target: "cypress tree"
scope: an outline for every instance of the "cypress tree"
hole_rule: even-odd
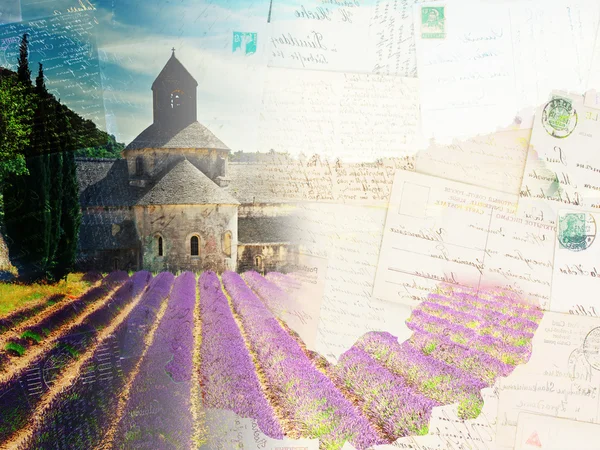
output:
[[[77,183],[77,168],[75,164],[75,150],[72,144],[66,147],[62,157],[62,208],[61,225],[62,231],[60,241],[58,245],[59,251],[56,258],[56,267],[54,271],[54,276],[57,280],[65,277],[73,268],[77,254],[77,247],[79,236],[79,226],[81,223],[81,210],[79,204],[79,187]],[[59,122],[61,126],[59,129],[61,134],[64,133],[68,136],[70,135],[71,124],[64,113]]]
[[[19,81],[27,85],[31,85],[31,72],[29,68],[28,61],[28,35],[29,34],[25,33],[22,38],[20,46],[20,52],[18,62],[18,70],[17,72]]]
[[[57,280],[65,277],[74,267],[77,251],[81,214],[79,202],[79,191],[76,172],[75,153],[76,146],[70,138],[72,134],[72,126],[67,116],[65,107],[60,104],[57,113],[58,134],[65,137],[62,158],[62,173],[57,175],[62,175],[61,233],[53,276]]]
[[[48,175],[50,179],[49,205],[50,211],[50,226],[49,245],[47,271],[50,278],[54,278],[54,268],[57,264],[57,260],[62,230],[61,222],[62,218],[63,176],[62,178],[63,166],[63,153],[65,146],[65,141],[68,137],[61,134],[58,123],[61,119],[61,110],[59,102],[54,102],[53,106],[48,103],[47,108],[51,114],[46,115],[45,126],[48,138],[49,151],[58,150],[48,154]],[[36,87],[39,85],[42,92],[39,94],[50,101],[51,98],[46,89],[44,82],[42,65],[40,64],[38,79],[36,79]]]
[[[28,175],[25,182],[27,190],[27,213],[22,217],[23,229],[27,229],[27,238],[22,242],[28,251],[26,261],[31,278],[40,278],[46,276],[51,263],[52,217],[51,211],[49,155],[47,153],[50,141],[49,131],[47,124],[49,97],[43,81],[43,71],[41,67],[36,82],[35,91],[35,104],[34,117],[32,129],[30,153],[27,162]]]

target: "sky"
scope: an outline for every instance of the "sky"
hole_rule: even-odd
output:
[[[152,101],[151,84],[171,56],[171,48],[175,48],[175,55],[198,81],[198,120],[233,150],[253,151],[266,64],[265,55],[269,0],[252,1],[246,0],[148,0],[143,2],[135,0],[21,0],[20,9],[23,22],[0,26],[0,65],[15,68],[18,45],[13,41],[25,31],[38,31],[39,36],[30,46],[30,67],[37,73],[37,62],[42,61],[46,70],[47,86],[66,104],[127,144],[152,123]],[[255,54],[232,53],[233,31],[257,33],[257,50]],[[74,48],[82,55],[74,61],[67,61]],[[104,112],[104,117],[98,117],[97,108]]]

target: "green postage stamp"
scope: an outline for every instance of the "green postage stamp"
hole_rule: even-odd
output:
[[[442,39],[446,37],[445,22],[445,6],[421,6],[421,39]]]
[[[560,247],[574,251],[581,251],[587,249],[594,241],[596,234],[596,223],[594,217],[589,213],[565,213],[559,215],[558,239]]]

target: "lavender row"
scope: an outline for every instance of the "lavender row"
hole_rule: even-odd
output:
[[[0,441],[6,440],[11,434],[24,426],[33,410],[39,403],[43,396],[63,373],[67,365],[78,358],[80,354],[96,343],[98,331],[109,324],[119,313],[122,307],[142,292],[151,276],[149,272],[138,272],[128,281],[119,288],[103,306],[86,318],[84,322],[70,331],[68,335],[59,338],[54,346],[41,354],[25,368],[12,374],[9,379],[0,384]]]
[[[31,318],[57,303],[61,301],[65,298],[65,294],[53,294],[48,297],[41,303],[18,310],[0,319],[0,335],[1,335],[12,329],[21,323]]]
[[[473,376],[468,372],[426,355],[406,342],[399,344],[397,338],[386,332],[371,332],[362,336],[354,346],[362,349],[382,365],[401,377],[417,391],[441,404],[448,404],[456,402],[481,406],[482,402],[480,390],[488,385],[485,382]]]
[[[256,419],[259,427],[267,436],[276,439],[283,439],[283,432],[272,408],[261,389],[254,365],[243,338],[231,312],[225,295],[222,291],[219,279],[213,272],[204,272],[199,279],[201,330],[202,336],[200,353],[201,365],[201,381],[203,393],[203,407],[230,410],[241,416]]]
[[[292,276],[287,274],[283,274],[278,272],[270,272],[266,274],[265,278],[279,286],[281,288],[288,292],[291,290],[298,289],[301,287],[302,283]]]
[[[473,330],[453,323],[449,320],[434,316],[419,310],[415,310],[406,322],[408,328],[414,331],[424,330],[437,334],[443,334],[448,336],[452,340],[457,343],[471,346],[479,350],[483,351],[508,364],[514,365],[526,362],[529,358],[531,350],[530,342],[525,342],[524,345],[516,346],[508,344],[502,339],[487,335],[480,335]]]
[[[512,328],[518,330],[533,332],[537,329],[539,319],[536,316],[533,321],[523,316],[507,314],[500,311],[500,308],[496,309],[489,309],[476,304],[462,301],[455,299],[440,296],[432,293],[429,297],[431,302],[449,307],[461,312],[468,312],[488,322]]]
[[[156,314],[171,288],[174,276],[169,273],[161,273],[153,279],[137,304],[127,318],[118,324],[113,333],[97,345],[92,355],[84,364],[73,383],[55,396],[36,425],[32,435],[25,444],[24,448],[94,448],[99,445],[114,418],[119,399],[129,374],[141,356],[141,351],[130,354],[126,364],[121,356],[125,347],[143,349],[145,336],[148,329],[156,319]]]
[[[88,291],[75,300],[67,303],[41,320],[35,325],[30,327],[23,333],[21,338],[11,340],[13,345],[8,348],[13,348],[18,351],[9,350],[12,354],[21,355],[29,348],[40,342],[51,333],[65,324],[71,321],[81,313],[88,307],[106,296],[112,289],[125,281],[129,276],[124,272],[113,272],[105,278],[104,282],[99,286]],[[5,371],[8,367],[9,358],[0,358],[0,371]]]
[[[484,291],[478,296],[470,293],[460,292],[455,292],[451,298],[435,294],[430,295],[430,298],[439,298],[443,300],[449,300],[453,302],[459,301],[481,310],[489,310],[499,312],[514,317],[523,318],[537,322],[543,315],[543,311],[537,307],[527,304],[507,301],[506,299],[502,300],[496,296],[492,296],[493,300],[482,298],[488,294]]]
[[[499,338],[512,345],[519,346],[524,345],[533,338],[534,333],[529,331],[522,331],[496,323],[490,322],[474,314],[460,312],[449,306],[444,305],[431,302],[424,302],[419,305],[419,310],[424,312],[430,315],[442,318],[475,331],[481,335],[490,335],[494,337]]]
[[[363,409],[383,430],[392,442],[402,436],[427,434],[429,420],[432,408],[439,405],[439,403],[420,394],[412,389],[404,380],[381,365],[363,350],[357,347],[353,347],[342,355],[335,367],[334,372],[356,396],[361,399]]]
[[[423,330],[414,332],[410,339],[411,344],[416,348],[425,354],[466,371],[484,382],[489,386],[493,385],[497,377],[502,376],[508,376],[514,368],[513,366],[506,364],[482,351],[463,345],[454,342],[447,337],[442,335],[437,335]]]
[[[296,341],[287,334],[268,310],[236,272],[225,272],[222,277],[226,289],[231,297],[234,310],[239,316],[257,359],[269,383],[270,388],[284,413],[291,421],[295,430],[304,437],[318,438],[324,447],[332,450],[341,448],[346,441],[350,441],[357,449],[361,450],[373,445],[386,443],[365,417],[350,403],[327,377],[313,366]]]
[[[196,284],[195,275],[190,272],[185,272],[176,278],[169,298],[167,308],[156,330],[153,341],[141,363],[139,370],[130,388],[130,394],[115,437],[115,447],[120,448],[152,448],[171,449],[190,448],[193,425],[191,415],[191,381],[193,365],[194,327],[194,313],[196,298]]]
[[[251,289],[255,291],[261,299],[271,311],[276,312],[282,311],[289,306],[290,301],[289,294],[275,284],[261,276],[260,274],[254,271],[248,271],[241,276]]]

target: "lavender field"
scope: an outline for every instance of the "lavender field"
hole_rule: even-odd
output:
[[[33,449],[186,449],[202,447],[209,432],[203,422],[203,409],[229,410],[245,418],[255,419],[262,433],[272,438],[317,438],[322,449],[339,450],[347,440],[359,450],[394,441],[402,436],[426,434],[433,407],[456,403],[462,419],[477,418],[483,405],[480,391],[528,360],[531,353],[531,341],[543,313],[534,306],[512,303],[491,294],[475,296],[460,292],[449,296],[433,294],[414,310],[406,325],[414,332],[409,340],[401,343],[388,332],[365,333],[334,365],[305,347],[301,339],[278,317],[290,302],[287,291],[297,283],[290,275],[226,272],[219,276],[211,272],[155,275],[143,271],[130,275],[117,271],[97,281],[87,292],[70,302],[59,302],[18,326],[0,330],[0,430],[0,448]]]

